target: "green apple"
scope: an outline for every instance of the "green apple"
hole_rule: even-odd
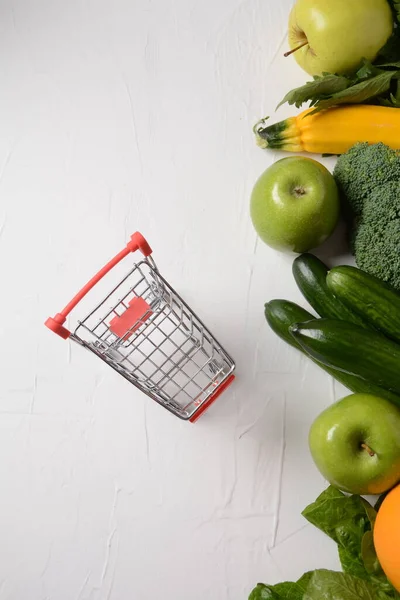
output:
[[[312,75],[320,75],[324,72],[344,74],[354,70],[364,58],[372,61],[391,35],[393,30],[393,16],[387,0],[297,0],[290,13],[288,34],[289,44],[292,50],[300,48],[293,53],[299,65],[308,73]]]
[[[337,223],[339,215],[339,195],[333,176],[321,163],[309,158],[294,156],[278,160],[262,174],[254,186],[251,197],[250,209],[252,222],[260,238],[268,245],[278,250],[287,250],[301,253],[316,247],[325,241],[333,231]]]
[[[309,445],[313,459],[320,472],[331,484],[344,491],[355,494],[381,494],[394,486],[400,479],[400,409],[386,400],[369,394],[352,394],[333,404],[318,416],[311,428],[309,436]]]

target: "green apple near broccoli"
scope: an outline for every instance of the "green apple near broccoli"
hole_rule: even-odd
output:
[[[393,29],[393,18],[390,6],[387,0],[297,0],[290,14],[288,35],[290,47],[298,64],[308,73],[312,75],[320,75],[325,72],[343,74],[353,71],[361,62],[363,58],[373,61],[392,33]]]
[[[330,236],[337,224],[340,209],[338,189],[331,173],[320,163],[312,159],[299,156],[292,156],[277,161],[260,176],[252,191],[250,206],[251,217],[255,230],[265,243],[275,249],[283,251],[304,252],[320,245]]]
[[[309,445],[313,459],[320,472],[331,484],[344,491],[354,494],[380,494],[392,488],[400,479],[400,410],[388,401],[370,394],[352,394],[333,404],[320,414],[311,426],[309,437]]]

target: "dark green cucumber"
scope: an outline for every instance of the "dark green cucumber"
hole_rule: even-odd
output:
[[[305,253],[295,259],[292,266],[292,270],[294,278],[301,292],[305,298],[314,309],[321,317],[344,320],[361,325],[365,325],[360,316],[345,305],[331,292],[327,285],[327,281],[328,267],[321,261],[313,255]]]
[[[315,317],[301,307],[287,300],[273,300],[265,305],[265,316],[268,323],[272,330],[282,339],[305,354],[315,363],[351,391],[357,393],[367,393],[382,397],[400,406],[400,397],[389,391],[366,381],[354,375],[342,372],[324,365],[308,355],[299,343],[295,339],[288,329],[292,326],[297,323],[316,319]]]
[[[388,390],[396,394],[400,394],[400,346],[382,335],[381,333],[366,329],[344,321],[328,319],[319,319],[291,326],[290,331],[294,338],[308,354],[321,363],[332,368],[358,376],[370,383]]]
[[[306,310],[294,303],[283,299],[276,299],[265,304],[265,317],[270,327],[279,337],[292,346],[304,352],[300,344],[297,343],[289,331],[289,327],[294,324],[315,319],[315,317]]]
[[[340,266],[332,269],[327,275],[327,286],[337,298],[349,308],[358,314],[365,321],[395,341],[400,342],[400,294],[377,278],[351,266]]]

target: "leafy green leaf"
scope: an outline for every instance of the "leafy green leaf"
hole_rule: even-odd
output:
[[[379,563],[373,543],[373,529],[379,506],[386,494],[382,495],[373,508],[364,498],[354,495],[349,497],[330,485],[318,498],[303,511],[305,518],[337,542],[339,555],[344,573],[325,570],[318,570],[307,573],[296,582],[288,582],[272,585],[258,584],[250,595],[248,600],[400,600],[400,595],[389,582]]]
[[[389,98],[381,97],[383,98],[378,98],[378,103],[380,106],[384,106],[392,108],[396,107],[393,103],[390,94]]]
[[[344,571],[360,577],[364,577],[367,576],[361,554],[361,542],[365,531],[366,519],[361,518],[354,520],[349,520],[336,528],[337,540],[339,547],[339,556],[341,560],[342,567]]]
[[[309,571],[311,572],[307,572],[297,581],[297,585],[303,590],[304,593],[306,591],[314,572],[315,571]]]
[[[382,64],[380,64],[377,69],[382,71],[382,70],[387,68],[400,69],[400,61],[395,61],[397,62],[389,62]],[[377,68],[376,66],[375,68]]]
[[[276,594],[276,598],[280,600],[302,600],[304,595],[305,589],[299,587],[297,583],[282,583],[276,585],[274,590]]]
[[[359,547],[356,552],[343,546],[338,546],[339,560],[340,558],[341,565],[344,572],[357,577],[368,580],[369,576],[362,559],[361,551]]]
[[[371,525],[372,529],[373,529],[377,515],[377,510],[367,501],[364,498],[360,497],[361,501],[364,507],[366,513]]]
[[[370,521],[377,515],[370,504],[358,495],[346,496],[331,485],[318,497],[316,501],[303,511],[303,516],[310,522],[316,526],[333,539],[338,545],[339,556],[343,570],[348,573],[361,578],[368,578],[361,552],[361,543],[366,530],[371,528]]]
[[[399,25],[400,23],[400,0],[389,0],[389,4],[391,5],[394,15],[395,19]]]
[[[372,536],[371,530],[376,519],[377,511],[363,498],[359,496],[347,496],[332,486],[330,486],[319,496],[315,502],[307,507],[303,512],[305,518],[335,540],[338,545],[339,556],[343,570],[347,574],[366,581],[375,587],[376,593],[381,595],[383,600],[396,598],[394,590],[381,570],[379,563],[374,564],[374,573],[369,572],[368,567],[372,567],[372,559],[366,547],[363,554],[363,540],[367,531]],[[364,557],[367,561],[367,566],[364,561]]]
[[[382,600],[399,600],[400,596],[387,579],[385,574],[383,572],[378,575],[371,575],[369,580],[372,585],[375,586],[376,592],[376,598]]]
[[[383,105],[398,108],[400,108],[400,82],[398,79],[396,82],[396,87],[393,91],[395,92],[389,95],[389,98],[382,98],[381,103]]]
[[[392,93],[392,95],[395,100],[400,104],[400,80],[398,79],[397,78],[396,85],[396,90],[394,95],[394,97]]]
[[[303,600],[304,595],[312,576],[313,572],[307,572],[296,582],[286,582],[278,584],[272,586],[259,583],[249,596],[249,600]]]
[[[285,103],[299,107],[308,102],[311,107],[315,107],[315,112],[336,105],[346,103],[370,103],[394,106],[389,94],[392,79],[399,76],[400,66],[400,27],[398,27],[380,52],[374,64],[364,59],[359,67],[352,73],[345,76],[336,74],[325,73],[321,76],[315,76],[313,80],[308,82],[304,85],[288,92],[277,108]],[[396,0],[397,9],[400,15],[400,0]]]
[[[374,77],[380,73],[384,72],[381,68],[374,65],[369,61],[364,59],[363,63],[357,71],[355,77],[355,81],[359,80],[360,81]]]
[[[373,539],[373,535],[372,531],[366,531],[362,539],[361,546],[361,553],[365,569],[369,574],[378,574],[382,572],[382,569],[379,562],[376,552]]]
[[[249,600],[276,600],[277,597],[273,590],[274,586],[270,586],[260,583],[259,582],[255,588],[252,591],[249,596]]]
[[[298,108],[304,103],[308,101],[314,102],[314,98],[328,97],[337,92],[344,90],[351,85],[351,81],[345,77],[332,74],[328,74],[324,76],[316,78],[302,86],[294,89],[289,92],[278,105],[277,108],[286,103],[293,105],[293,104]]]
[[[346,496],[334,487],[330,485],[316,500],[316,501],[305,508],[302,514],[307,520],[337,542],[344,537],[343,524],[354,520],[359,521],[361,520],[364,526],[367,519],[365,508],[362,499],[358,496]]]
[[[337,105],[344,104],[358,104],[380,95],[388,91],[390,87],[391,80],[396,75],[396,71],[385,71],[369,79],[360,82],[346,89],[334,94],[328,99],[323,99],[318,102],[315,111],[317,111]]]
[[[398,593],[389,582],[386,577],[386,576],[383,572],[378,575],[371,575],[369,580],[372,584],[376,586],[377,598],[382,598],[385,600],[387,599],[394,600],[394,599],[398,600],[400,597]]]
[[[364,515],[358,515],[353,518],[343,521],[343,523],[337,525],[335,529],[337,543],[345,547],[346,547],[356,553],[360,548],[360,543],[366,529],[370,527],[368,518],[365,513]]]
[[[348,574],[324,570],[317,570],[313,574],[303,600],[376,600],[375,590],[374,586],[358,578]]]

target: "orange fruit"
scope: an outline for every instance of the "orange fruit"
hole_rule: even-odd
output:
[[[374,543],[378,558],[385,574],[396,590],[400,591],[400,484],[386,496],[379,510],[374,529]]]

